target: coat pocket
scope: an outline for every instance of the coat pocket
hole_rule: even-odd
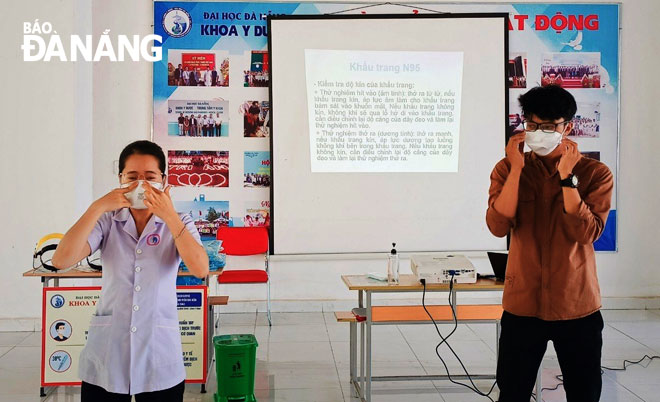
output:
[[[86,344],[83,350],[82,355],[92,360],[102,363],[106,361],[109,350],[111,331],[110,331],[112,319],[112,315],[102,316],[93,315],[90,322]]]
[[[153,361],[156,366],[161,366],[170,365],[179,362],[183,362],[181,339],[179,323],[178,319],[157,319],[153,331],[153,338],[151,344],[154,348]]]

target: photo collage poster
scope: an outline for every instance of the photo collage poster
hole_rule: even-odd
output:
[[[275,15],[343,13],[348,14],[426,14],[436,12],[474,13],[505,12],[509,14],[509,60],[507,68],[509,91],[509,124],[512,130],[523,125],[517,97],[536,85],[560,84],[575,96],[578,106],[572,136],[585,156],[602,160],[617,178],[619,121],[619,4],[545,4],[541,3],[491,4],[460,4],[426,3],[420,7],[385,4],[361,8],[360,4],[338,3],[295,3],[173,2],[155,1],[154,6],[154,33],[162,36],[163,61],[154,63],[153,86],[153,140],[162,146],[168,157],[168,182],[174,186],[171,193],[178,211],[192,213],[212,261],[212,270],[221,265],[222,246],[214,238],[219,225],[240,226],[268,226],[270,222],[270,143],[269,56],[267,46],[267,16]],[[596,251],[617,251],[616,179],[611,210],[603,235],[595,244]]]

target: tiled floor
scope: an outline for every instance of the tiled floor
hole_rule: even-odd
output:
[[[259,340],[255,393],[259,401],[323,402],[358,401],[351,397],[348,379],[348,324],[336,323],[332,313],[273,313],[273,326],[270,330],[263,314],[224,314],[218,333],[254,333]],[[47,398],[39,398],[40,334],[23,332],[0,333],[0,401],[79,401],[79,388],[70,387],[51,390]],[[433,351],[438,337],[432,326],[408,326],[374,327],[374,375],[390,375],[443,374],[444,367]],[[604,332],[603,366],[620,367],[624,359],[637,360],[645,354],[660,355],[660,311],[602,311],[607,325]],[[660,359],[631,366],[626,371],[604,371],[602,402],[660,401]],[[459,402],[488,401],[463,387],[444,381],[416,381],[418,382],[374,383],[373,401]],[[471,373],[492,373],[495,369],[494,329],[492,325],[462,325],[449,341]],[[543,385],[551,388],[556,385],[555,375],[560,373],[553,348],[549,347],[544,362]],[[216,384],[212,375],[206,394],[200,394],[198,385],[187,385],[185,401],[213,401]],[[544,401],[565,401],[563,388],[543,392]],[[457,373],[460,367],[457,361],[449,356],[446,350],[443,354],[452,373]],[[475,382],[483,391],[491,387],[492,380]],[[449,326],[441,326],[441,330],[449,330]],[[491,395],[496,399],[497,389]]]

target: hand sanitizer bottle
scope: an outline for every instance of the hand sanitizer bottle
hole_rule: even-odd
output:
[[[399,283],[399,257],[395,248],[396,243],[392,243],[393,248],[388,256],[387,269],[387,274],[388,284],[395,285]]]

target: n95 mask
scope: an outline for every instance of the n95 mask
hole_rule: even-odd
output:
[[[146,205],[144,204],[145,192],[144,188],[142,186],[145,180],[138,180],[138,184],[136,188],[129,192],[125,194],[126,198],[131,202],[131,208],[138,209],[147,209]],[[163,190],[163,186],[161,182],[148,182],[151,186],[159,190]],[[125,188],[129,187],[134,183],[130,182],[121,185],[121,188]]]
[[[563,134],[559,132],[547,133],[540,130],[535,131],[526,131],[525,141],[526,145],[535,153],[540,156],[545,156],[549,154],[557,148],[561,142],[563,137]]]

